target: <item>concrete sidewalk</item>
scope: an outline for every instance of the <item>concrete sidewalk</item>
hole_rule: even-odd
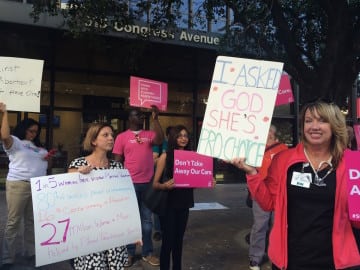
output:
[[[195,202],[204,208],[216,208],[219,206],[227,207],[224,209],[191,210],[187,230],[185,234],[183,252],[183,270],[244,270],[248,269],[248,245],[245,241],[246,234],[249,233],[252,221],[251,209],[246,206],[245,201],[247,192],[245,183],[238,184],[219,184],[213,189],[195,189]],[[0,228],[0,239],[2,243],[6,213],[5,190],[0,191],[0,209],[1,213]],[[46,265],[36,269],[53,270],[68,270],[72,269],[68,261]],[[129,270],[158,270],[160,267],[153,267],[142,261],[139,253],[137,260]],[[24,260],[19,256],[17,263],[12,269],[25,270],[35,269]],[[155,254],[158,255],[160,249],[161,241],[155,242],[154,240]],[[271,269],[270,264],[267,263],[262,266],[262,270]],[[21,246],[18,251],[21,252]]]

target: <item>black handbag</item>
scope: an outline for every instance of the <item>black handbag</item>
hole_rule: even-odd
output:
[[[153,188],[153,180],[152,180],[143,194],[142,199],[143,203],[154,213],[158,215],[164,215],[165,213],[167,201],[168,194],[168,190],[164,190],[156,189]],[[163,183],[164,179],[162,179]]]

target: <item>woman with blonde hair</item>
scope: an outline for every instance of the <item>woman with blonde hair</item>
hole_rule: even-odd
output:
[[[72,161],[69,166],[68,172],[78,172],[84,174],[90,173],[91,170],[114,169],[122,169],[123,165],[119,162],[117,162],[108,158],[108,153],[110,153],[114,144],[114,138],[112,125],[98,123],[90,126],[87,132],[83,144],[84,151],[91,153],[89,155],[77,158]],[[73,260],[73,266],[75,270],[95,269],[110,270],[122,270],[127,262],[128,260],[128,256],[126,246],[121,246],[115,248],[78,257]]]
[[[315,101],[304,106],[301,112],[301,142],[295,147],[281,152],[275,156],[270,166],[267,177],[262,177],[255,168],[246,164],[245,158],[237,158],[232,160],[232,164],[246,172],[248,186],[252,195],[265,211],[274,211],[274,223],[270,235],[268,254],[274,270],[283,269],[291,270],[348,269],[353,269],[360,266],[360,254],[355,235],[356,228],[360,228],[360,223],[349,220],[347,185],[345,162],[343,157],[347,147],[348,138],[345,119],[337,105],[320,101]]]

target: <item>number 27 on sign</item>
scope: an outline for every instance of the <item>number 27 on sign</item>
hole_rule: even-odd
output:
[[[52,223],[46,223],[41,226],[41,228],[48,227],[50,227],[52,231],[52,232],[48,239],[47,240],[40,243],[41,246],[53,245],[57,245],[61,243],[65,243],[67,238],[67,235],[69,227],[70,222],[70,218],[66,218],[68,219],[61,220],[57,222],[58,224],[65,223],[65,227],[63,231],[60,232],[59,233],[63,232],[62,233],[62,241],[55,241],[54,239],[58,232],[57,231],[57,226]]]

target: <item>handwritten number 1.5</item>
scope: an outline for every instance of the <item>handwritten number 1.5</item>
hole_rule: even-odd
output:
[[[35,191],[41,191],[40,183],[40,179],[35,182],[35,183],[37,186],[37,190]]]
[[[67,239],[67,235],[69,227],[70,222],[70,218],[67,218],[67,219],[59,221],[58,220],[59,225],[61,223],[66,223],[64,231],[62,237],[62,241],[53,241],[53,239],[55,236],[57,232],[56,227],[57,226],[52,223],[46,223],[41,226],[41,228],[48,226],[52,227],[53,231],[53,232],[49,239],[40,243],[41,246],[54,245],[60,244],[61,242],[65,243]]]
[[[43,187],[44,189],[48,188],[52,188],[52,189],[57,187],[57,183],[55,179],[53,178],[55,177],[50,177],[46,180],[48,180],[48,182],[43,184],[41,187],[41,182],[39,178],[35,183],[36,185],[36,191],[41,191]]]

